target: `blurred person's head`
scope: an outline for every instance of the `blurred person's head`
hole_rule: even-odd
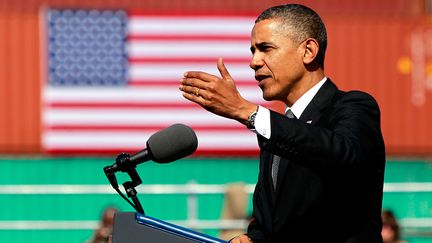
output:
[[[104,209],[104,210],[101,217],[98,228],[96,229],[93,237],[91,241],[89,242],[96,243],[105,243],[109,242],[109,239],[112,233],[114,224],[114,218],[115,214],[118,210],[114,207],[108,207]]]
[[[381,235],[382,235],[383,241],[384,243],[388,243],[397,242],[400,238],[400,230],[399,225],[392,211],[388,210],[384,210],[381,215],[383,224]]]
[[[222,216],[225,219],[246,219],[247,215],[248,194],[245,187],[245,183],[229,183],[227,187],[224,197],[223,213]]]
[[[222,210],[222,219],[227,220],[242,220],[247,219],[248,194],[245,187],[245,183],[231,183],[227,185],[227,188],[224,196],[224,200]],[[225,229],[221,230],[219,237],[224,240],[229,240],[237,236],[246,233],[245,229],[240,227],[237,229]]]
[[[112,207],[109,207],[105,209],[102,215],[101,224],[105,226],[112,226],[114,222],[114,216],[115,214],[118,210],[116,208]]]

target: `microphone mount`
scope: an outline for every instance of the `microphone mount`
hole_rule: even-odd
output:
[[[140,213],[144,214],[144,211],[137,197],[135,187],[142,183],[141,179],[136,170],[137,165],[146,161],[151,160],[158,163],[168,163],[191,154],[196,150],[198,143],[195,132],[189,127],[182,124],[175,124],[150,136],[146,143],[147,148],[140,151],[132,156],[127,153],[122,153],[117,156],[115,163],[104,168],[104,172],[112,186],[118,193],[121,196]],[[132,198],[133,203],[119,190],[117,180],[115,174],[117,171],[126,172],[132,180],[126,181],[123,185],[129,198]]]
[[[140,202],[137,196],[137,190],[134,188],[142,183],[142,181],[139,175],[136,170],[136,164],[130,163],[130,154],[126,153],[120,153],[117,157],[113,165],[104,167],[105,174],[113,188],[118,192],[121,197],[125,199],[128,203],[132,205],[138,213],[145,215],[144,211]],[[117,171],[125,172],[128,174],[131,180],[127,181],[122,184],[126,192],[128,197],[131,198],[133,203],[130,202],[119,189],[119,188],[115,174]]]

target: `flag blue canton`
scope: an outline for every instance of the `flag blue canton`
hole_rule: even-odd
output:
[[[128,79],[127,70],[128,60],[126,51],[127,31],[127,15],[124,11],[76,10],[48,10],[48,65],[49,69],[48,78],[49,85],[54,86],[109,86],[126,85]]]

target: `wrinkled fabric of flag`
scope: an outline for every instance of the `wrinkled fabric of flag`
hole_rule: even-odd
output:
[[[250,32],[253,26],[254,18],[249,16],[151,15],[123,11],[98,10],[48,9],[45,14],[46,32],[46,78],[42,96],[43,112],[43,130],[42,135],[44,152],[56,154],[91,154],[127,152],[134,152],[145,148],[147,139],[156,132],[175,123],[182,123],[192,127],[196,132],[199,144],[196,154],[203,155],[256,155],[258,151],[256,135],[237,122],[211,114],[200,107],[184,99],[178,89],[179,82],[185,71],[198,70],[219,75],[216,65],[217,57],[223,57],[228,68],[243,96],[258,104],[263,104],[260,90],[256,84],[253,71],[249,68],[250,54]]]

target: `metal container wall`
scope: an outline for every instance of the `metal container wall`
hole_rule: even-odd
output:
[[[40,83],[39,33],[38,24],[38,15],[26,11],[22,12],[14,11],[12,12],[1,12],[0,21],[0,98],[0,151],[5,152],[38,152],[40,149]]]
[[[373,0],[353,1],[334,0],[320,1],[306,0],[301,2],[310,6],[322,15],[328,29],[329,37],[329,44],[326,62],[326,72],[342,89],[358,89],[370,92],[379,102],[382,113],[382,126],[388,153],[396,155],[423,155],[432,153],[432,142],[428,137],[432,132],[431,124],[432,86],[432,26],[423,15],[424,1],[387,0],[377,1]],[[269,1],[265,2],[254,0],[211,1],[197,0],[127,0],[121,1],[111,0],[101,1],[59,0],[18,0],[14,1],[1,1],[0,8],[0,153],[37,153],[41,151],[40,93],[42,80],[41,70],[43,55],[40,48],[41,44],[39,12],[42,7],[97,8],[120,8],[151,13],[172,13],[225,14],[256,15],[269,6],[284,3],[286,1]]]
[[[326,18],[329,35],[329,46],[327,56],[327,75],[333,78],[345,90],[356,89],[364,90],[372,94],[377,100],[380,106],[382,114],[382,128],[387,148],[387,153],[396,155],[427,154],[432,153],[432,141],[428,138],[432,133],[430,125],[432,121],[432,87],[431,83],[432,77],[431,67],[432,63],[432,25],[419,19],[388,17],[346,17],[342,18]]]
[[[0,1],[0,9],[16,9],[20,11],[25,10],[33,11],[38,9],[42,6],[63,7],[70,7],[75,8],[79,7],[108,8],[138,9],[151,12],[178,13],[208,13],[257,14],[271,6],[284,4],[288,1],[280,0],[269,0],[265,1],[255,0],[222,0],[218,1],[198,0],[124,0],[120,1],[116,0],[94,0],[90,1],[78,0],[17,0],[13,1]],[[353,0],[349,1],[343,0],[324,0],[320,1],[312,0],[300,0],[296,3],[301,3],[311,7],[321,14],[370,15],[415,15],[423,12],[426,5],[425,0],[382,0],[378,1],[374,0]]]

